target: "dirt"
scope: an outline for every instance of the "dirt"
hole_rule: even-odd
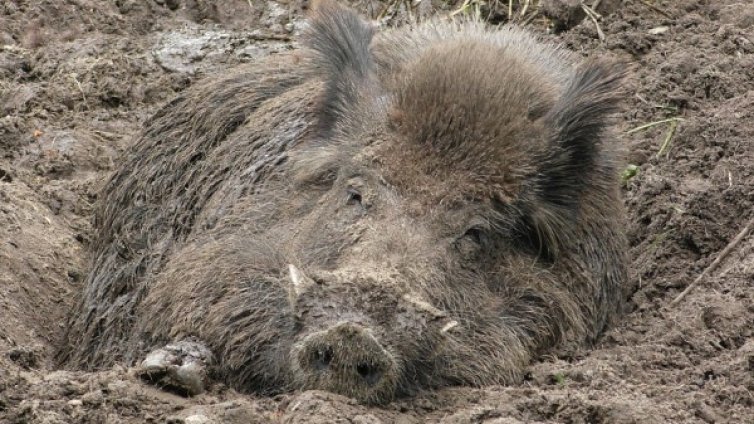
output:
[[[514,17],[549,39],[587,56],[612,56],[633,68],[625,108],[616,121],[628,152],[627,160],[639,170],[622,189],[629,214],[631,277],[637,287],[629,313],[592,348],[545,358],[531,366],[525,382],[509,387],[451,388],[429,392],[382,407],[366,407],[338,395],[312,391],[269,398],[240,394],[216,384],[199,397],[185,398],[142,384],[129,369],[118,367],[95,373],[55,370],[50,359],[68,311],[81,289],[88,268],[87,245],[91,236],[90,208],[100,187],[141,122],[171,97],[203,77],[292,48],[307,4],[303,1],[219,0],[66,0],[9,1],[0,6],[0,423],[116,423],[123,422],[222,423],[274,422],[407,423],[668,423],[754,422],[754,235],[749,235],[676,306],[670,302],[706,268],[754,215],[754,4],[737,0],[633,0],[601,2],[599,29],[589,17],[565,27],[556,25],[557,17],[536,15],[536,0],[521,17],[523,2],[515,2]],[[384,14],[392,23],[434,13],[448,13],[464,2],[423,4],[411,15],[388,8]],[[479,10],[495,23],[507,20],[507,2],[493,2]],[[366,14],[379,15],[386,1],[353,1]],[[638,126],[668,120],[633,132]]]

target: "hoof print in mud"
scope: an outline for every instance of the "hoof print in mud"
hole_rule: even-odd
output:
[[[149,353],[136,370],[136,374],[144,380],[165,390],[185,396],[192,396],[200,394],[204,391],[207,374],[207,367],[213,363],[213,357],[210,351],[200,343],[188,341],[183,341],[168,345],[163,348],[155,350]]]

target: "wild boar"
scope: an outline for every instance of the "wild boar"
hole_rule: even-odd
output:
[[[380,32],[350,9],[323,0],[314,6],[301,50],[242,67],[189,88],[150,119],[101,194],[95,219],[94,262],[79,306],[74,312],[58,357],[65,366],[94,369],[116,363],[139,364],[151,378],[170,378],[189,393],[201,391],[205,366],[212,377],[244,392],[271,393],[303,389],[322,389],[351,396],[365,403],[383,403],[425,388],[459,385],[509,384],[520,379],[527,364],[545,351],[592,342],[621,310],[627,292],[626,247],[618,180],[620,145],[609,129],[620,98],[624,67],[605,60],[584,61],[513,26],[492,30],[476,20],[441,20]]]

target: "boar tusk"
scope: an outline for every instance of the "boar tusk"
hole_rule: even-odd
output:
[[[289,271],[289,275],[292,285],[292,290],[294,295],[297,296],[307,289],[306,288],[314,283],[312,279],[307,276],[299,269],[295,265],[291,264],[288,265]]]
[[[458,326],[458,322],[454,320],[453,320],[444,325],[440,331],[441,334],[445,334],[454,328]]]

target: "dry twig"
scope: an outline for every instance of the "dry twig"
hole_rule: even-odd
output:
[[[665,138],[657,154],[658,159],[664,152],[665,154],[670,144],[670,142],[678,126],[679,120],[675,120],[671,122]]]
[[[454,16],[460,13],[463,13],[470,4],[471,0],[465,0],[461,6],[457,9],[455,11],[451,12],[449,16]]]
[[[529,25],[535,18],[539,16],[539,12],[540,11],[536,10],[530,14],[527,18],[522,21],[521,21],[519,25],[524,26]]]
[[[724,258],[743,240],[754,225],[754,218],[752,218],[733,240],[726,246],[712,263],[706,268],[703,271],[693,282],[670,303],[671,308],[676,305],[702,281],[704,277],[717,267]]]
[[[380,20],[385,17],[390,8],[397,4],[400,0],[393,0],[388,2],[387,2],[377,17],[377,20]]]
[[[657,154],[658,159],[663,153],[666,153],[671,141],[673,136],[675,133],[679,123],[684,119],[677,117],[673,117],[645,124],[627,131],[626,130],[626,134],[630,134],[653,127],[662,124],[669,123],[670,125],[668,131]],[[639,97],[639,100],[646,101],[640,97]]]
[[[651,9],[667,18],[672,19],[673,17],[668,13],[656,6],[652,4],[645,0],[641,2]]]
[[[589,18],[593,21],[597,31],[598,37],[600,41],[604,41],[606,39],[605,35],[600,26],[598,20],[602,17],[590,7],[583,3],[582,2],[581,7]]]
[[[665,123],[669,123],[677,121],[681,121],[684,119],[677,117],[672,117],[670,118],[664,119],[645,124],[626,131],[626,134],[631,134],[643,130]]]
[[[519,14],[519,19],[523,18],[525,15],[529,6],[530,0],[524,0],[522,8]]]

